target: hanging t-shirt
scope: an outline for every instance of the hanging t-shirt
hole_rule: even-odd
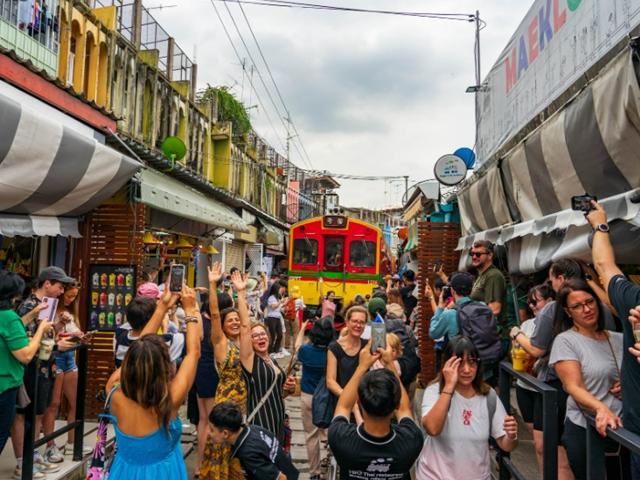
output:
[[[503,428],[506,412],[501,402],[497,401],[494,415],[490,426],[489,411],[487,402],[488,396],[476,395],[471,398],[466,398],[454,391],[445,423],[442,432],[436,437],[427,436],[417,464],[416,473],[416,480],[440,480],[444,479],[487,480],[491,478],[489,445],[488,440],[490,436],[496,439],[506,435]],[[422,406],[422,416],[426,415],[436,403],[440,395],[438,383],[430,385],[425,391]]]
[[[554,365],[560,361],[571,360],[579,362],[584,386],[592,395],[609,407],[614,414],[620,416],[622,412],[622,402],[609,392],[614,382],[620,380],[618,372],[622,360],[623,346],[622,333],[609,332],[609,340],[597,340],[583,335],[573,330],[568,330],[555,337],[550,357],[550,365]],[[567,401],[566,418],[576,425],[586,428],[586,421],[580,408],[570,395]]]
[[[423,441],[423,435],[419,428],[412,419],[407,417],[403,418],[396,424],[392,424],[390,433],[384,437],[375,437],[368,434],[364,428],[364,424],[358,427],[343,416],[335,417],[329,427],[328,438],[330,447],[340,468],[340,480],[410,480],[409,472],[420,452]]]

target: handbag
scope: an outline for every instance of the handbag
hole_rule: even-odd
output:
[[[26,388],[24,384],[22,384],[19,388],[17,392],[17,397],[16,406],[21,409],[23,409],[27,407],[31,402],[31,400],[27,392]]]
[[[103,413],[99,415],[100,419],[97,434],[97,440],[93,451],[90,465],[87,473],[86,480],[108,480],[110,467],[116,452],[116,445],[114,440],[114,446],[111,454],[107,456],[107,432],[111,417],[110,412],[112,397],[120,384],[115,384],[109,393],[106,399]]]
[[[327,388],[325,379],[323,378],[317,385],[312,398],[312,423],[319,428],[328,428],[333,418],[337,401],[335,395]]]

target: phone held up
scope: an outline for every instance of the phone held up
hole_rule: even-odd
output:
[[[170,266],[169,285],[169,290],[172,292],[181,292],[183,284],[185,280],[185,265],[181,264],[174,264]]]
[[[44,297],[42,301],[47,304],[46,308],[45,308],[38,313],[38,320],[48,319],[49,322],[53,322],[55,315],[57,309],[58,299],[54,297]]]
[[[588,194],[578,196],[573,196],[571,199],[571,206],[572,210],[585,212],[585,214],[589,212],[593,209],[592,202],[598,200],[596,196],[592,196]]]

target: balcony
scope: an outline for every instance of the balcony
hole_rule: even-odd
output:
[[[43,6],[34,0],[0,0],[0,47],[14,51],[21,60],[30,60],[36,68],[44,70],[52,77],[56,76],[58,61],[59,29],[59,3],[54,0]]]

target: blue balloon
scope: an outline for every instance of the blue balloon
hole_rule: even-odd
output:
[[[471,148],[463,147],[456,150],[453,154],[457,156],[463,160],[468,169],[472,169],[475,164],[476,158],[475,154]]]

